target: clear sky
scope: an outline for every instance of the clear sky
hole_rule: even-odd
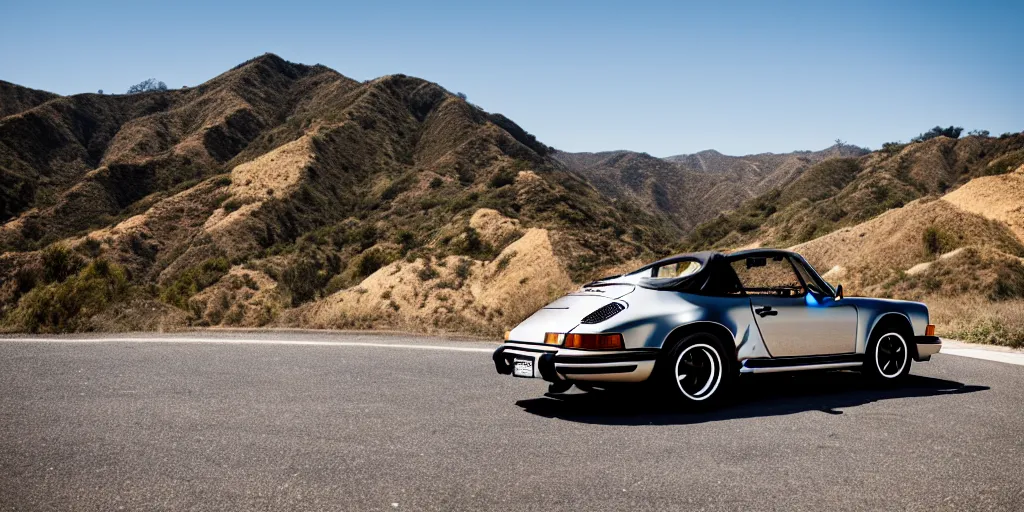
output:
[[[546,143],[566,151],[636,150],[662,156],[714,148],[730,155],[825,148],[836,138],[877,149],[883,142],[908,139],[937,124],[989,130],[995,134],[1024,129],[1024,2],[757,2],[461,2],[200,2],[0,1],[0,79],[57,93],[122,92],[130,85],[152,76],[174,87],[196,85],[249,58],[271,51],[293,62],[320,63],[361,81],[396,72],[422,77],[464,94],[484,109],[505,114]]]

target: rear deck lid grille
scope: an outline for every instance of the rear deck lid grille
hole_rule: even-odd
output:
[[[602,322],[610,318],[626,308],[621,303],[612,302],[594,311],[582,319],[580,323],[587,324],[594,324]]]

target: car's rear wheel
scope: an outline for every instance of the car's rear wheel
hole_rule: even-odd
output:
[[[707,333],[697,333],[686,336],[674,346],[659,364],[662,384],[677,403],[687,404],[691,406],[710,406],[718,403],[731,381],[731,365],[721,348],[721,344],[715,336]]]
[[[892,328],[884,328],[877,331],[869,344],[865,356],[864,371],[866,375],[877,382],[889,383],[902,381],[910,372],[912,358],[908,342],[909,336],[900,330]]]

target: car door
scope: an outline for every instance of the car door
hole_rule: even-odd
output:
[[[730,262],[750,300],[755,320],[771,357],[789,357],[854,353],[856,346],[856,334],[857,314],[856,307],[810,292],[788,256],[781,253],[766,253],[762,255],[749,255],[735,259]]]

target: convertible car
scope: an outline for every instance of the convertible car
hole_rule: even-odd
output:
[[[874,380],[893,383],[907,376],[913,361],[926,361],[942,347],[924,303],[844,296],[842,286],[830,286],[798,253],[771,249],[754,249],[728,254],[708,252],[677,255],[653,263],[628,274],[598,280],[545,306],[506,334],[505,341],[492,355],[499,374],[550,381],[549,392],[566,392],[574,385],[586,391],[611,387],[621,383],[653,382],[680,403],[703,404],[715,402],[739,374],[857,368]]]

